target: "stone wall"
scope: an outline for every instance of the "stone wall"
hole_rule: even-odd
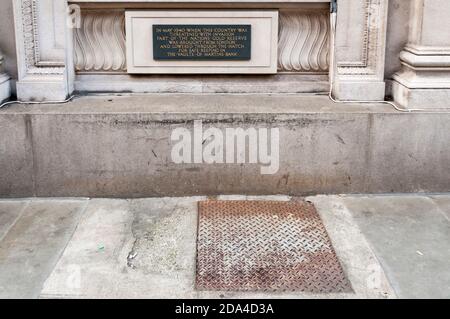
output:
[[[335,105],[325,96],[321,97],[282,95],[255,95],[250,99],[245,95],[153,95],[122,97],[82,97],[69,104],[36,106],[16,106],[0,112],[0,149],[4,151],[0,159],[0,197],[47,196],[128,197],[236,194],[284,194],[301,195],[317,193],[450,192],[450,145],[448,141],[448,126],[450,113],[401,113],[386,105]],[[171,150],[174,144],[171,140],[173,130],[180,127],[192,130],[194,120],[202,119],[204,128],[280,128],[279,171],[272,175],[261,175],[261,165],[248,163],[238,164],[176,164],[171,159]]]
[[[409,1],[399,0],[391,0],[389,5],[385,73],[385,78],[389,80],[395,72],[400,69],[400,63],[399,54],[407,42],[409,22]],[[2,0],[0,15],[0,47],[3,53],[5,60],[3,65],[5,70],[12,78],[13,91],[15,92],[15,81],[18,75],[14,28],[12,0]],[[85,56],[87,51],[77,51],[81,47],[86,48],[85,39],[82,34],[83,30],[76,32],[75,53],[75,66],[77,71],[81,73],[85,72],[102,71],[125,72],[123,49],[121,44],[117,43],[119,50],[112,50],[112,54],[105,56],[105,64],[100,66],[98,61],[93,61],[94,55]],[[303,61],[301,56],[294,57],[288,53],[289,45],[293,45],[296,36],[291,31],[287,31],[284,38],[285,42],[280,44],[288,47],[279,57],[279,71],[288,71],[327,72],[329,57],[324,55],[323,47],[321,50],[322,54],[317,61],[318,63],[309,63],[309,55],[303,55]],[[281,26],[282,30],[291,30],[295,24],[305,23],[306,16],[295,15],[288,11],[280,14]],[[94,16],[103,23],[111,22],[113,27],[118,21],[108,21],[117,15],[110,9],[104,9],[102,14],[95,14],[87,20],[85,24],[93,23]],[[100,47],[96,47],[97,59],[101,57],[103,51]],[[321,24],[316,27],[324,31]],[[111,41],[112,46],[117,42]],[[388,81],[388,93],[390,92]]]
[[[328,3],[324,1],[291,1],[285,2],[273,1],[249,2],[231,1],[221,4],[221,8],[257,9],[261,8],[280,9],[280,51],[278,65],[280,74],[266,84],[267,92],[290,93],[314,93],[326,91],[328,80],[325,75],[330,71],[334,72],[334,87],[335,97],[344,100],[379,100],[392,93],[391,86],[396,83],[395,98],[398,103],[405,106],[446,107],[449,95],[448,58],[450,50],[445,42],[445,30],[438,30],[449,13],[448,1],[409,0],[338,0],[337,62],[337,70],[330,70],[330,56],[326,49],[329,24],[325,27]],[[63,99],[74,91],[108,91],[107,79],[114,83],[112,92],[161,92],[157,90],[141,90],[147,80],[156,82],[156,87],[162,87],[168,82],[168,78],[134,77],[86,77],[84,73],[124,73],[123,43],[117,42],[117,37],[102,38],[115,48],[108,50],[94,41],[91,49],[82,34],[102,36],[102,31],[91,32],[93,27],[109,28],[109,22],[113,30],[117,27],[118,20],[111,20],[114,15],[111,10],[123,10],[125,2],[78,0],[84,9],[94,10],[100,6],[104,7],[101,14],[86,15],[82,29],[75,33],[75,43],[64,26],[67,2],[52,0],[3,0],[0,6],[0,48],[4,56],[4,69],[13,78],[12,87],[14,93],[16,81],[20,100],[35,100]],[[208,87],[207,92],[237,92],[242,83],[231,85],[236,78],[214,78],[212,87],[203,77],[200,82]],[[425,37],[418,52],[416,43],[408,43],[409,24],[416,26],[412,33],[422,32]],[[194,77],[184,81],[176,79],[181,85],[169,87],[165,92],[188,92],[189,83],[200,80]],[[135,9],[154,9],[162,5],[149,0],[141,3],[134,2],[126,6]],[[432,74],[422,64],[420,72],[410,71],[417,67],[412,59],[421,58],[433,70]],[[261,79],[249,78],[244,87],[251,87],[250,82],[259,82],[257,92],[263,92]],[[192,4],[201,8],[217,9],[217,5],[210,5],[202,3]],[[282,77],[284,73],[308,74],[307,77]],[[180,9],[187,6],[172,1],[167,7]],[[401,68],[400,57],[402,53],[405,64],[410,64],[409,69]],[[217,86],[220,81],[224,83],[223,87],[215,91],[209,88]],[[422,95],[430,93],[430,89],[439,89],[423,99]],[[295,30],[307,30],[303,35]],[[420,12],[412,8],[426,8]],[[82,76],[74,76],[75,69]],[[284,82],[289,89],[282,89]],[[322,9],[325,14],[316,14]],[[322,75],[311,78],[311,74]],[[424,30],[416,29],[423,25]]]

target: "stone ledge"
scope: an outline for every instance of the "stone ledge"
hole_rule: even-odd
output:
[[[97,94],[99,95],[76,96],[71,103],[63,104],[31,104],[13,105],[3,110],[2,113],[12,114],[16,113],[23,114],[105,114],[122,113],[171,114],[176,113],[185,116],[196,116],[200,113],[211,114],[239,114],[246,113],[261,114],[334,113],[398,113],[390,105],[378,103],[363,104],[355,103],[336,103],[330,100],[327,95],[283,94],[206,94],[130,94],[126,94],[121,95]]]
[[[205,93],[230,94],[279,94],[283,93],[290,94],[323,94],[329,91],[328,74],[288,74],[284,73],[270,76],[262,75],[247,75],[244,77],[237,75],[221,75],[216,76],[212,75],[205,76],[197,75],[178,75],[174,76],[160,75],[136,75],[132,76],[124,74],[116,74],[112,75],[104,74],[77,74],[75,84],[75,91],[89,93],[107,92],[111,94],[129,93],[138,94],[201,94]]]

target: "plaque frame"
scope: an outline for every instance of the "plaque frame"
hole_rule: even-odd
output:
[[[126,32],[127,72],[131,74],[265,74],[277,74],[278,42],[278,10],[176,10],[167,9],[146,11],[126,10]],[[152,24],[212,24],[237,25],[246,24],[251,25],[251,60],[153,60],[153,33]]]

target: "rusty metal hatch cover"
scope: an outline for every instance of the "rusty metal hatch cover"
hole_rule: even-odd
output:
[[[210,200],[199,202],[196,278],[196,288],[200,290],[268,291],[298,291],[316,293],[335,293],[352,291],[351,286],[342,268],[323,224],[313,205],[307,202],[294,201],[288,202],[266,201],[221,201]]]

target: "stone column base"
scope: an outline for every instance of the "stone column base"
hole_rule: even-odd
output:
[[[10,97],[11,93],[10,79],[8,75],[4,73],[2,74],[0,74],[0,103],[4,102],[6,100]]]
[[[442,108],[450,108],[450,89],[429,89],[409,88],[394,80],[392,88],[392,93],[393,97],[396,102],[404,107],[409,108],[421,108],[425,109]]]
[[[334,97],[339,100],[346,101],[383,101],[385,97],[385,92],[386,84],[384,81],[364,82],[363,81],[359,82],[343,81],[335,83],[334,92]]]
[[[68,96],[68,91],[66,83],[60,79],[43,79],[42,78],[38,81],[31,80],[29,81],[25,80],[16,82],[17,95],[20,100],[27,101],[61,101],[65,100]]]
[[[404,51],[399,55],[402,62],[402,69],[393,76],[392,94],[395,101],[402,106],[408,108],[450,108],[450,50],[447,48],[439,50],[421,47],[406,47]]]
[[[333,80],[332,93],[336,99],[346,101],[384,101],[386,84],[384,80],[387,20],[388,12],[388,0],[370,0],[366,1],[352,0],[350,1],[338,1],[336,32],[333,48],[334,54],[331,67]]]

